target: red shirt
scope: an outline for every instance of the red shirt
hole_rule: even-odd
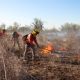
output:
[[[5,33],[0,32],[0,36],[1,38],[4,34]]]
[[[33,44],[37,44],[37,41],[36,36],[32,35],[34,34],[29,34],[27,37],[27,43]]]

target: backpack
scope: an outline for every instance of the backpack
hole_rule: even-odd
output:
[[[26,41],[28,34],[27,34],[23,36],[22,39],[24,41]]]

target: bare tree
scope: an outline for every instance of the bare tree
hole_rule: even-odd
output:
[[[13,30],[13,26],[9,25],[11,26],[7,27],[8,32],[9,31],[12,31]]]
[[[41,31],[43,28],[43,22],[39,19],[35,18],[33,24],[34,29],[37,29]]]
[[[61,26],[61,31],[64,31],[69,32],[74,31],[75,32],[80,30],[80,25],[71,23],[65,23],[65,24]]]
[[[1,29],[5,29],[6,25],[3,23],[0,25]]]
[[[14,22],[13,25],[13,29],[18,30],[18,29],[20,25],[16,22]]]
[[[18,30],[22,32],[31,31],[31,28],[27,25],[20,27]]]

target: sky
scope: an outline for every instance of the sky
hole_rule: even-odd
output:
[[[5,23],[8,27],[8,25],[12,25],[14,23],[12,22],[17,22],[23,25],[30,25],[34,20],[34,18],[37,18],[42,20],[44,24],[44,26],[46,29],[50,29],[54,27],[58,28],[62,25],[67,22],[72,23],[80,24],[80,0],[0,0],[0,24],[3,23]]]

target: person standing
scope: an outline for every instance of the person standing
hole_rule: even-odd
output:
[[[17,43],[18,46],[20,51],[20,49],[19,38],[20,35],[19,34],[17,31],[14,31],[12,35],[12,38],[14,43],[13,44],[13,49],[16,45]]]

